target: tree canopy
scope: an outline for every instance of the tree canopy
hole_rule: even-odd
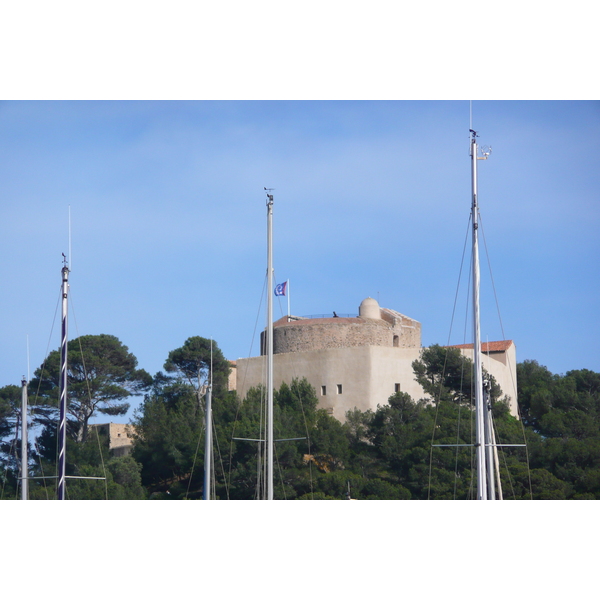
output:
[[[98,413],[112,416],[125,415],[129,409],[127,398],[144,392],[152,382],[151,376],[144,369],[137,369],[137,359],[117,338],[111,335],[102,334],[82,336],[68,342],[67,361],[68,368],[67,373],[68,383],[67,406],[69,417],[68,433],[81,443],[87,439],[89,420]],[[60,351],[56,350],[50,353],[44,363],[35,372],[29,387],[39,406],[37,413],[37,420],[46,426],[53,426],[57,420],[59,397]]]
[[[189,337],[182,346],[168,353],[164,371],[152,377],[137,367],[137,360],[116,337],[86,335],[69,343],[69,437],[67,441],[67,475],[105,477],[102,481],[69,479],[68,498],[149,499],[193,499],[202,498],[205,430],[204,393],[212,371],[213,389],[214,491],[218,499],[260,499],[264,486],[265,388],[252,388],[243,400],[227,387],[231,367],[214,341],[199,337]],[[343,424],[319,406],[315,391],[304,378],[282,384],[274,393],[275,475],[275,499],[469,499],[475,496],[474,415],[471,396],[472,362],[454,348],[431,346],[413,364],[415,378],[423,386],[425,398],[413,398],[399,391],[374,410],[349,410]],[[504,499],[600,499],[600,374],[583,368],[556,376],[535,361],[525,361],[517,365],[520,420],[511,415],[498,385],[492,378],[491,395],[497,441],[502,444],[527,444],[527,449],[519,447],[499,448]],[[44,427],[30,453],[30,473],[39,477],[55,473],[59,353],[54,351],[36,372],[28,395],[42,405],[36,418]],[[2,437],[2,498],[16,497],[18,489],[19,428],[21,388],[13,385],[0,389],[0,433]],[[107,437],[88,425],[93,414],[125,415],[130,395],[144,393],[144,399],[132,418],[134,441],[131,456],[110,456]],[[53,498],[54,480],[33,480],[30,486],[30,498]]]
[[[187,339],[183,346],[170,352],[164,366],[167,373],[177,374],[198,390],[209,383],[212,364],[212,376],[213,392],[218,394],[227,391],[228,378],[231,368],[230,363],[225,358],[215,342],[206,338],[195,336]]]
[[[18,484],[17,479],[20,468],[20,453],[21,417],[20,412],[21,408],[22,388],[15,385],[7,385],[0,389],[0,466],[4,474],[2,481],[3,497],[5,490],[9,495],[15,492]]]
[[[433,345],[422,350],[420,358],[412,363],[415,379],[421,386],[427,395],[435,402],[442,400],[458,403],[469,403],[473,393],[473,361],[462,354],[458,348]],[[483,374],[490,384],[490,395],[493,403],[501,397],[501,390],[493,377],[483,368]]]

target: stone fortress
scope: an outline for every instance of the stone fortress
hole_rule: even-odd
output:
[[[273,334],[274,357],[273,364],[274,385],[276,389],[284,382],[289,383],[295,378],[306,378],[316,391],[320,406],[341,421],[345,420],[346,412],[356,407],[362,411],[375,410],[378,405],[385,405],[392,394],[399,391],[408,393],[414,400],[425,398],[426,394],[414,378],[412,362],[421,356],[421,323],[392,309],[382,308],[374,298],[367,298],[360,304],[358,317],[336,317],[308,318],[292,316],[282,318],[274,323]],[[510,398],[510,412],[517,417],[516,394],[516,353],[513,341],[482,343],[484,369],[493,375],[505,394]],[[249,389],[264,383],[266,367],[263,332],[261,339],[261,355],[236,361],[230,385],[243,399]],[[473,345],[458,346],[464,355],[473,358]]]

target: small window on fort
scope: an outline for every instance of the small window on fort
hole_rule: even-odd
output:
[[[338,394],[342,394],[342,384],[337,384],[337,392]]]
[[[324,396],[326,395],[326,386],[322,385],[324,386],[321,386],[321,395]]]
[[[395,393],[397,393],[401,391],[401,384],[399,383],[395,383],[394,389]]]
[[[398,335],[394,335],[393,338],[393,347],[399,347],[399,337]]]

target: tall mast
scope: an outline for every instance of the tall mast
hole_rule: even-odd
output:
[[[22,500],[28,500],[28,441],[27,418],[27,405],[28,401],[27,392],[27,380],[24,375],[22,379],[22,395],[21,418],[21,491],[21,496]]]
[[[491,382],[487,379],[483,381],[484,393],[484,430],[486,462],[487,478],[488,499],[492,500],[496,500],[496,483],[497,449],[495,445],[495,438],[493,434],[493,428],[491,406]]]
[[[211,342],[211,363],[209,377],[205,399],[205,442],[204,465],[204,475],[203,500],[211,500],[211,484],[210,480],[212,465],[212,398],[212,339]]]
[[[69,269],[66,263],[66,258],[63,253],[64,261],[62,272],[62,316],[61,339],[61,361],[59,386],[60,392],[60,414],[58,444],[58,450],[59,454],[58,459],[58,500],[65,500],[66,464],[66,426],[67,404],[67,349],[68,327],[68,279]]]
[[[205,419],[206,429],[205,438],[204,477],[203,500],[211,500],[210,478],[212,466],[212,428],[211,383],[207,387],[205,398]]]
[[[268,292],[267,309],[267,429],[266,433],[267,451],[267,463],[266,500],[273,500],[273,396],[273,293],[273,269],[272,246],[272,227],[273,205],[273,195],[267,193],[267,285]]]
[[[470,146],[472,185],[472,247],[473,259],[472,263],[473,273],[473,317],[474,339],[474,376],[475,398],[476,436],[477,482],[477,500],[487,500],[487,482],[485,448],[485,412],[483,392],[480,323],[480,307],[479,299],[480,277],[478,242],[478,225],[477,172],[477,151],[476,132],[471,129],[471,139]]]

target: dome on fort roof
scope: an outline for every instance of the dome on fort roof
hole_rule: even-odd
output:
[[[368,297],[362,301],[359,307],[359,316],[363,318],[376,319],[381,319],[381,315],[379,303],[375,299]]]

